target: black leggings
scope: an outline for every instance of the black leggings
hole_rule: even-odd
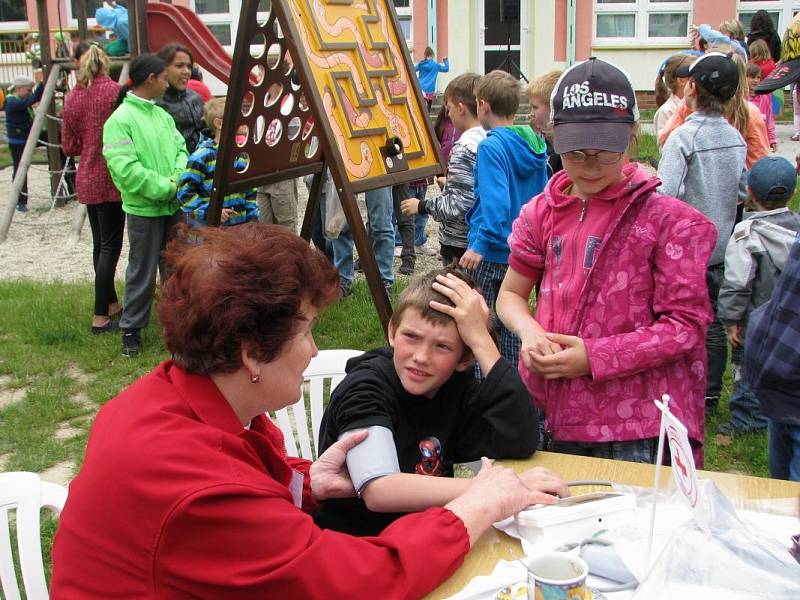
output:
[[[12,158],[13,165],[12,178],[16,175],[22,156],[24,149],[24,144],[9,144],[9,148]],[[19,195],[17,201],[17,205],[27,205],[28,197],[27,176],[24,181]]]
[[[93,262],[95,273],[95,296],[94,315],[109,315],[109,305],[118,302],[114,284],[115,273],[122,246],[125,217],[121,202],[107,202],[105,203],[87,205],[87,212],[91,228],[93,241]]]

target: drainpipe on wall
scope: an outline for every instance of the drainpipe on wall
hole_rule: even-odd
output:
[[[567,0],[567,17],[566,50],[567,66],[572,66],[575,62],[576,40],[575,38],[576,18],[576,8],[577,0]]]
[[[436,12],[437,14],[436,0],[428,0],[428,16],[427,20],[428,26],[428,44],[433,50],[438,59],[437,38],[437,23]]]

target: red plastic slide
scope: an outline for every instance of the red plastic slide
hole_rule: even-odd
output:
[[[177,42],[185,46],[192,52],[194,61],[225,84],[229,82],[232,60],[230,56],[208,28],[195,13],[183,6],[162,3],[148,2],[146,6],[148,44],[151,51],[156,51],[166,43]]]

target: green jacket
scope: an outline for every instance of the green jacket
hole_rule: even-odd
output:
[[[180,208],[176,198],[176,182],[186,166],[188,158],[185,142],[168,113],[150,101],[139,98],[129,92],[122,103],[112,114],[103,127],[103,154],[113,181],[121,194],[123,210],[129,214],[145,217],[155,217],[172,215]]]

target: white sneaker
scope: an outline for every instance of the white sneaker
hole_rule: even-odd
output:
[[[422,245],[420,246],[415,246],[416,253],[425,255],[434,256],[438,254],[438,252],[431,248],[426,245]]]
[[[402,252],[402,246],[396,246],[394,247],[393,256],[396,257],[400,257]]]

